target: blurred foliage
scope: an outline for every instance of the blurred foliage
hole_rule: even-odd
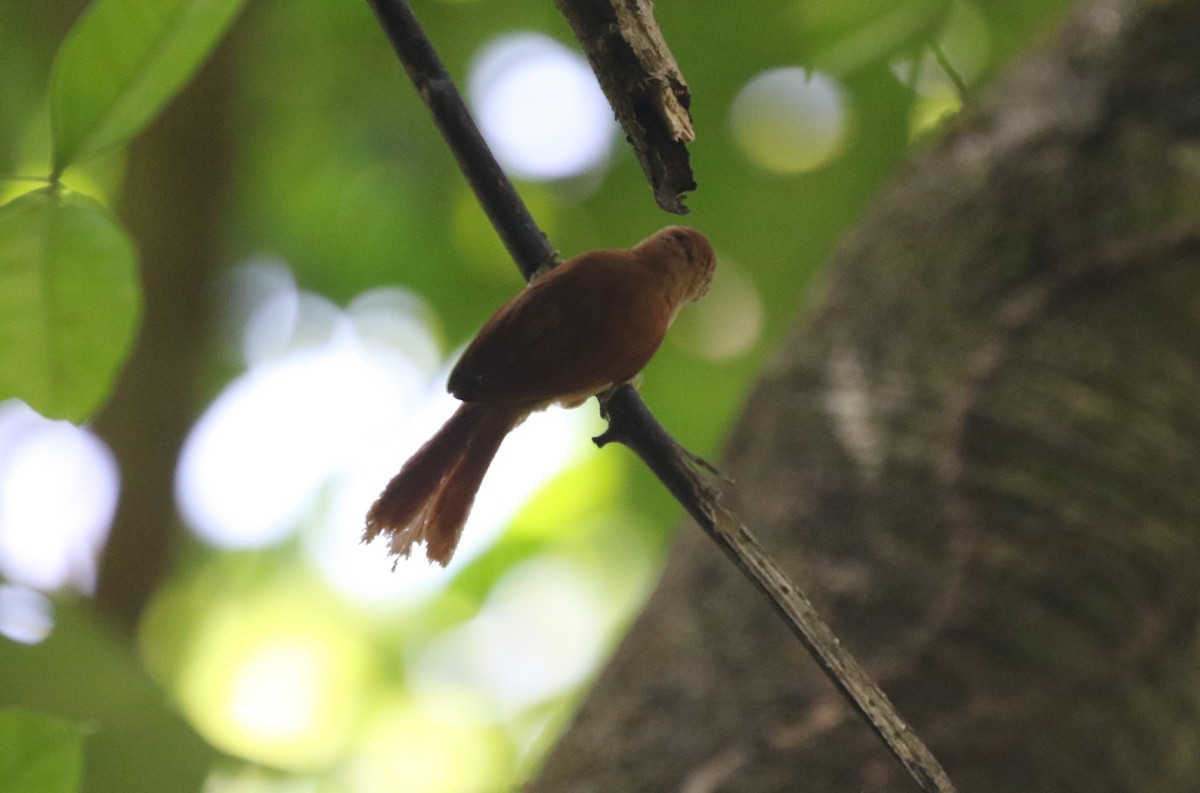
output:
[[[59,175],[67,167],[122,143],[148,123],[195,72],[240,9],[243,0],[96,0],[79,19],[58,51],[51,85],[52,171]]]
[[[114,636],[108,626],[98,619],[84,603],[69,598],[57,602],[55,630],[47,640],[35,646],[13,645],[0,637],[0,702],[34,713],[50,714],[70,724],[83,736],[84,790],[141,793],[198,789],[217,753],[192,732],[140,664],[132,648]],[[8,742],[1,744],[0,757],[8,757],[13,748]],[[65,746],[55,751],[69,752]]]
[[[54,62],[49,99],[51,118],[51,187],[10,202],[0,209],[0,311],[0,346],[12,351],[0,365],[0,399],[20,398],[47,417],[83,421],[99,409],[129,348],[140,304],[134,271],[135,253],[124,233],[102,205],[80,196],[62,196],[62,171],[125,142],[149,122],[194,73],[241,7],[241,0],[95,0],[72,28]]]
[[[83,736],[80,730],[56,720],[14,709],[0,710],[0,746],[6,750],[0,757],[0,793],[72,793],[78,789],[82,768],[82,750]]]
[[[211,790],[503,790],[528,769],[570,708],[571,694],[526,703],[470,693],[469,682],[496,672],[472,668],[469,648],[497,626],[519,634],[514,612],[537,624],[541,608],[598,602],[601,623],[578,642],[594,653],[613,640],[644,594],[679,508],[621,449],[608,449],[564,473],[519,513],[504,539],[415,606],[367,607],[347,602],[313,573],[302,552],[304,526],[294,540],[258,552],[218,552],[180,535],[181,554],[148,612],[136,649],[110,631],[82,602],[60,598],[50,639],[33,647],[0,639],[0,701],[88,726],[83,789],[95,791],[197,790],[207,774]],[[757,324],[717,332],[719,339],[752,326],[748,342],[716,356],[687,312],[645,374],[641,392],[659,417],[689,448],[714,456],[756,371],[802,307],[824,259],[892,169],[958,104],[958,97],[925,93],[932,46],[940,47],[974,93],[1063,13],[1061,0],[888,0],[762,0],[751,7],[719,0],[663,0],[657,17],[690,85],[697,138],[691,149],[697,182],[687,222],[709,235],[721,260],[710,301],[728,316],[759,318]],[[520,284],[365,3],[266,0],[248,5],[217,56],[235,76],[230,118],[220,120],[233,153],[232,185],[219,197],[226,265],[265,255],[287,262],[301,286],[343,305],[369,288],[399,284],[426,299],[445,352],[461,344]],[[730,107],[753,76],[782,65],[821,69],[838,79],[847,99],[846,139],[833,160],[819,170],[783,175],[754,165],[729,134]],[[43,177],[54,170],[49,125],[51,64],[80,3],[6,3],[0,11],[0,174]],[[630,245],[676,219],[659,212],[634,158],[618,144],[604,173],[517,186],[564,256],[597,247]],[[172,3],[216,14],[172,37],[171,73],[154,70],[103,135],[88,108],[113,102],[112,86],[86,81],[104,67],[82,68],[75,98],[55,104],[57,162],[129,135],[174,92],[188,59],[199,60],[237,3]],[[247,652],[297,653],[307,647],[316,661],[298,671],[327,683],[313,702],[298,703],[319,725],[296,741],[256,742],[221,721],[212,693],[240,686]],[[414,8],[460,85],[481,47],[506,31],[538,31],[576,48],[551,2],[420,0]],[[120,154],[66,169],[64,183],[120,208],[123,160]],[[513,660],[537,673],[578,663],[551,646],[539,657]],[[236,372],[215,355],[197,408]],[[0,181],[0,201],[39,185]],[[143,42],[162,38],[153,20],[144,20]],[[569,624],[550,618],[546,632],[569,632]],[[555,581],[553,595],[531,582]],[[0,757],[12,747],[0,730]],[[99,279],[99,270],[67,277]]]

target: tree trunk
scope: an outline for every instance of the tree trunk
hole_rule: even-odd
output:
[[[729,443],[722,467],[738,484],[729,499],[791,576],[804,583],[840,636],[867,665],[964,791],[1200,791],[1200,683],[1197,634],[1200,499],[1200,2],[1100,0],[1080,9],[1056,44],[1020,64],[900,177],[835,254],[820,304],[767,366]],[[536,793],[912,790],[897,764],[848,710],[772,612],[699,531],[683,530],[653,598],[611,660],[530,790]]]
[[[174,475],[179,452],[198,410],[203,353],[210,331],[210,304],[223,260],[219,232],[224,195],[229,187],[233,152],[229,117],[236,43],[230,36],[197,77],[130,148],[125,207],[122,214],[139,246],[145,312],[138,338],[109,404],[97,419],[96,427],[115,452],[122,475],[121,494],[117,514],[102,556],[96,594],[97,606],[123,631],[132,635],[142,612],[169,566],[179,537],[179,522],[174,501]]]

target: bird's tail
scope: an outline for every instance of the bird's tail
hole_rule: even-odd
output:
[[[367,515],[364,542],[383,534],[390,537],[390,553],[408,558],[414,544],[425,542],[427,558],[445,567],[453,554],[480,484],[505,436],[520,423],[527,411],[503,404],[463,403],[452,417],[402,468],[388,484]]]

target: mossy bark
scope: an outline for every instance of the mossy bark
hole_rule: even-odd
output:
[[[819,302],[764,371],[733,434],[722,467],[738,484],[729,499],[787,570],[812,593],[840,636],[872,670],[963,791],[1200,791],[1200,286],[1200,3],[1104,0],[1080,8],[1056,42],[1019,64],[896,180],[835,255]],[[912,783],[825,681],[772,612],[699,532],[682,531],[660,585],[529,790],[534,791],[910,791]]]

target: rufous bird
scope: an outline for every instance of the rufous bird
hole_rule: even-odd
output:
[[[599,250],[579,255],[538,276],[485,323],[449,375],[448,392],[464,402],[442,428],[408,460],[374,503],[367,516],[364,542],[386,534],[392,554],[408,558],[414,545],[424,542],[427,559],[446,566],[452,557],[481,482],[505,436],[532,413],[557,403],[570,408],[633,379],[652,358],[681,307],[706,293],[716,267],[712,245],[699,231],[674,225],[660,231],[630,249]]]

